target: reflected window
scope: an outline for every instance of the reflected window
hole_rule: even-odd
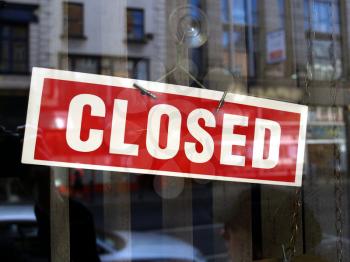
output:
[[[229,67],[230,63],[230,50],[229,46],[230,42],[230,37],[229,32],[228,30],[224,30],[222,36],[223,55],[223,64],[225,67]]]
[[[64,3],[64,28],[63,26],[64,31],[63,34],[69,37],[73,37],[79,38],[84,37],[84,31],[83,26],[84,26],[83,22],[84,14],[83,4],[79,3]]]
[[[233,37],[234,45],[237,51],[244,52],[245,52],[246,47],[245,30],[241,30],[237,29],[233,32]]]
[[[257,23],[258,11],[258,5],[257,0],[248,0],[250,1],[242,0],[221,0],[221,13],[222,21],[225,23],[229,23],[230,21],[229,17],[232,16],[232,20],[234,23],[244,25],[248,24],[252,24],[256,25]],[[251,10],[251,12],[248,11]],[[230,11],[231,8],[231,13]]]
[[[315,79],[320,80],[331,80],[332,77],[339,78],[341,73],[341,67],[340,50],[339,41],[333,45],[331,40],[314,40],[313,43],[313,53],[314,75]],[[335,59],[335,61],[332,60]],[[334,73],[332,73],[335,72],[335,76]]]
[[[280,21],[279,21],[282,29],[283,27],[284,29],[285,19],[285,14],[286,16],[285,9],[285,0],[278,0],[278,5],[279,11]]]
[[[128,58],[128,69],[129,77],[136,79],[145,80],[149,80],[149,63],[147,59],[141,58]]]
[[[339,0],[316,0],[312,1],[308,0],[304,0],[305,27],[308,44],[311,48],[307,51],[312,53],[312,59],[313,75],[315,80],[324,80],[339,79],[342,74],[341,47],[339,34],[340,30],[339,5]]]
[[[72,71],[88,73],[97,74],[109,75],[116,76],[122,76],[126,74],[125,69],[120,67],[121,58],[116,56],[115,57],[111,56],[101,56],[81,55],[73,54],[68,56],[68,60],[66,56],[61,56],[61,68],[65,69],[68,64],[68,69]]]
[[[29,47],[28,36],[28,24],[8,24],[0,23],[0,73],[19,74],[23,74],[28,73],[28,59],[29,55],[28,51]]]
[[[331,33],[334,31],[339,34],[340,31],[339,2],[338,1],[332,0],[318,0],[312,1],[308,0],[304,0],[305,17],[305,21],[306,29],[309,30],[321,33]],[[312,10],[312,12],[309,11]]]
[[[247,23],[246,6],[246,1],[244,0],[234,0],[233,3],[232,11],[233,19],[234,23],[241,24],[245,24]]]
[[[228,9],[229,11],[228,1],[226,0],[221,0],[221,18],[222,22],[227,23],[229,22],[229,14]]]
[[[145,37],[144,26],[144,13],[143,9],[128,8],[127,11],[127,39],[130,41],[143,41]]]
[[[68,63],[69,70],[74,71],[88,73],[93,73],[97,74],[100,73],[100,58],[96,57],[86,56],[69,56]]]
[[[255,76],[256,66],[256,55],[258,44],[258,31],[257,27],[258,21],[258,1],[254,0],[221,0],[221,15],[223,23],[223,33],[222,38],[223,54],[222,58],[223,66],[234,72],[243,76]]]

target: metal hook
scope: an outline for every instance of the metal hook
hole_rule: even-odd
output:
[[[156,95],[146,89],[142,87],[136,83],[134,83],[133,86],[140,90],[140,91],[142,95],[146,95],[154,99],[158,98],[157,97]]]
[[[220,112],[219,111],[223,106],[225,102],[225,99],[230,89],[230,86],[228,86],[226,90],[224,92],[221,99],[220,100],[218,105],[216,109],[216,113]],[[241,78],[241,77],[240,73],[232,72],[233,76],[236,81],[236,79],[240,80]]]
[[[225,99],[227,95],[228,91],[228,89],[226,89],[223,94],[221,99],[220,100],[218,105],[216,109],[216,113],[220,112],[219,111],[223,106],[225,102]]]

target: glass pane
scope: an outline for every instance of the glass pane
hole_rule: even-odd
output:
[[[28,27],[24,25],[18,25],[14,24],[12,25],[6,25],[1,28],[2,34],[2,41],[0,42],[1,52],[0,56],[1,60],[0,70],[6,72],[11,72],[22,73],[27,72],[28,68],[27,62],[29,54],[28,53],[28,38],[27,40]]]
[[[82,19],[83,11],[83,7],[82,5],[74,4],[68,4],[68,15],[70,20],[80,20]]]
[[[63,9],[64,7],[63,26],[63,33],[68,33],[69,36],[82,36],[83,34],[83,5],[79,4],[71,3],[64,3]]]
[[[69,21],[68,24],[68,32],[69,36],[81,36],[83,31],[82,30],[82,24],[79,22],[75,22]]]
[[[330,59],[330,55],[332,46],[332,42],[328,40],[323,40],[325,41],[313,41],[314,56],[318,58],[323,58]]]
[[[97,59],[95,58],[71,58],[72,62],[70,63],[75,66],[71,69],[71,70],[88,73],[98,73],[99,65],[99,63]]]
[[[350,121],[349,28],[349,0],[190,0],[186,1],[146,0],[64,1],[8,0],[0,7],[0,261],[60,261],[209,262],[240,261],[244,262],[301,261],[316,262],[348,261],[350,255],[349,162]],[[270,160],[270,150],[274,151],[277,166],[270,168],[253,167],[254,153],[258,152],[262,162]],[[178,41],[176,33],[196,23],[198,30],[184,42]],[[34,67],[46,68],[52,73],[42,81],[30,74]],[[301,134],[299,110],[306,111],[306,139]],[[174,157],[156,158],[152,146],[161,153],[170,147]],[[301,187],[289,186],[295,181],[296,167],[302,172]],[[21,162],[22,152],[34,158],[36,164],[30,165]],[[23,140],[39,150],[34,152],[23,150]],[[254,128],[262,120],[267,120],[265,128]],[[288,180],[285,184],[269,185],[271,181]],[[73,145],[77,141],[84,146],[94,144],[95,149]],[[241,161],[226,163],[225,155]],[[204,161],[194,156],[206,155]],[[76,139],[71,145],[70,134]],[[239,177],[235,182],[225,180]],[[252,101],[259,101],[257,109]],[[296,159],[303,159],[303,167]],[[272,143],[272,137],[281,143]]]
[[[133,33],[133,37],[137,39],[143,39],[144,35],[143,27],[134,27]]]
[[[19,42],[15,42],[12,47],[13,49],[13,60],[19,62],[23,61],[22,62],[26,61],[26,60],[28,56],[27,52],[27,48],[26,44],[28,43]]]
[[[336,42],[334,48],[332,42],[333,41],[325,40],[318,40],[313,42],[313,47],[314,65],[315,75],[316,79],[324,80],[334,78],[338,78],[342,75],[341,65],[342,63],[340,57],[340,49],[339,42]],[[331,60],[335,58],[335,61]],[[334,56],[332,55],[334,52]]]
[[[233,0],[233,7],[232,14],[234,23],[240,24],[244,24],[247,22],[246,5],[246,1],[244,0]]]
[[[14,26],[12,32],[12,37],[17,39],[19,38],[26,39],[28,30],[27,29],[25,26]]]
[[[5,25],[1,25],[0,28],[0,33],[2,38],[6,38],[9,37],[10,31],[10,27]]]
[[[317,31],[325,32],[329,32],[331,31],[332,19],[331,21],[332,15],[332,11],[331,7],[329,3],[315,2],[314,11],[313,21],[313,25]]]
[[[127,33],[128,39],[134,39],[139,40],[144,38],[144,16],[143,11],[139,10],[128,10],[127,15]]]
[[[223,30],[222,39],[222,44],[224,48],[224,49],[228,49],[230,41],[229,37],[229,33],[226,29],[224,32]]]
[[[2,71],[6,71],[10,69],[9,66],[9,45],[8,41],[1,41],[0,44],[1,49],[0,58],[0,70]]]
[[[311,14],[311,25],[313,30],[317,32],[328,33],[332,32],[333,28],[336,33],[339,33],[340,28],[339,15],[339,5],[338,1],[314,1],[304,0],[305,25],[305,29],[309,29],[309,17]],[[308,13],[311,5],[311,10],[313,10],[312,14]]]
[[[222,22],[228,23],[229,21],[229,14],[228,1],[230,0],[221,0],[221,18]]]
[[[253,25],[257,25],[258,23],[258,7],[259,1],[257,0],[251,0],[252,16],[252,23]]]
[[[277,0],[278,2],[279,11],[280,15],[280,23],[282,29],[284,27],[285,17],[285,0]]]
[[[148,65],[147,61],[146,61],[141,60],[137,62],[136,71],[136,78],[142,80],[147,80],[148,78]]]
[[[27,69],[27,59],[28,55],[27,50],[27,43],[19,42],[14,42],[12,46],[12,56],[13,70],[17,72],[25,72]]]
[[[132,23],[135,25],[143,25],[144,19],[143,15],[143,11],[132,11]]]
[[[244,30],[245,29],[241,30],[237,29],[239,30],[235,30],[233,34],[234,40],[234,45],[237,51],[245,51],[246,47],[245,34]]]
[[[129,77],[134,78],[135,78],[134,72],[135,62],[131,60],[129,60],[128,63],[128,71]]]

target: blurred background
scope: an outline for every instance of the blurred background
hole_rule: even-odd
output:
[[[300,261],[348,261],[350,254],[348,163],[350,159],[348,152],[350,132],[350,53],[350,2],[346,0],[114,0],[77,0],[73,1],[47,0],[0,0],[0,202],[0,261],[70,261],[134,261],[257,261],[265,259],[305,259]],[[286,187],[225,182],[51,167],[45,168],[32,167],[20,164],[21,142],[26,115],[31,72],[34,66],[155,81],[224,91],[308,105],[309,112],[303,184],[300,189]],[[57,127],[61,117],[57,114]]]

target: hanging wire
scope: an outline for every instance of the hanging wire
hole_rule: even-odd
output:
[[[284,246],[283,246],[284,262],[290,262],[291,260],[295,255],[297,250],[296,249],[296,243],[299,231],[299,221],[301,205],[301,190],[302,189],[298,188],[295,191],[294,196],[293,211],[291,223],[291,236],[288,243],[287,249],[284,248]]]
[[[338,145],[334,144],[333,151],[334,149],[333,166],[334,192],[335,196],[335,226],[337,238],[336,243],[336,254],[338,262],[343,262],[343,242],[342,238],[343,230],[342,198],[342,178],[340,170],[341,163],[340,154],[340,149]],[[333,69],[330,82],[330,93],[332,100],[332,106],[334,118],[333,133],[334,138],[336,138],[337,131],[337,127],[336,123],[337,119],[337,115],[336,113],[338,108],[337,105],[337,66],[336,43],[337,37],[336,32],[337,32],[335,20],[335,4],[336,3],[330,2],[330,13],[332,26],[331,43],[330,49],[329,51]]]
[[[308,20],[307,49],[307,57],[306,66],[304,74],[304,99],[303,103],[307,105],[309,103],[309,99],[311,95],[310,88],[313,78],[313,40],[315,37],[315,30],[313,30],[312,19],[313,12],[314,8],[314,0],[308,0]],[[299,229],[300,214],[301,210],[302,202],[302,192],[301,188],[297,188],[294,192],[293,212],[291,222],[291,236],[288,243],[286,248],[283,244],[282,246],[283,256],[283,262],[290,262],[295,256],[297,251],[296,246],[296,242],[298,237]],[[294,19],[293,22],[292,20],[294,30]],[[294,10],[293,5],[291,9]],[[296,54],[294,57],[296,61]],[[291,1],[291,6],[293,3]],[[293,19],[293,12],[292,17]],[[299,75],[296,76],[299,77]]]
[[[230,86],[229,84],[223,93],[221,99],[220,99],[218,104],[215,110],[215,113],[218,113],[223,106],[224,106],[226,97],[229,92],[232,91]],[[233,85],[236,85],[238,83],[242,83],[242,77],[241,73],[237,72],[236,72],[232,74],[233,76]]]
[[[200,31],[195,35],[188,35],[188,31],[183,28],[178,27],[175,33],[177,41],[176,42],[176,61],[174,67],[167,72],[155,81],[159,82],[165,79],[176,71],[179,70],[186,74],[186,75],[200,87],[204,89],[207,89],[195,76],[191,74],[189,70],[184,67],[181,63],[181,59],[183,50],[181,49],[186,48],[187,51],[191,47],[198,47],[204,44],[207,40],[207,33],[205,29],[207,22],[206,18],[203,12],[198,8],[194,6],[190,5],[184,5],[186,6],[181,6],[176,9],[169,18],[170,24],[172,27],[174,22],[178,23],[182,20],[176,21],[172,21],[172,17],[176,17],[175,13],[181,14],[181,18],[179,19],[184,19],[188,17],[192,13],[190,12],[195,12],[199,14],[199,18],[190,18],[192,19],[200,25]],[[198,45],[193,45],[194,41],[200,39]],[[186,14],[182,14],[182,10],[186,10]],[[190,38],[193,42],[187,42]]]
[[[310,96],[311,96],[310,87],[311,82],[313,78],[314,73],[313,60],[313,42],[315,38],[316,31],[314,30],[313,29],[313,15],[318,15],[313,13],[314,10],[316,10],[314,0],[309,0],[308,3],[308,27],[307,48],[307,57],[306,68],[304,78],[305,91],[305,95],[304,97],[306,98],[304,102],[307,104]]]
[[[163,80],[170,75],[176,71],[179,70],[183,72],[200,87],[204,89],[208,89],[206,87],[197,80],[195,76],[194,76],[186,69],[181,65],[180,57],[181,55],[181,44],[183,40],[181,40],[180,43],[176,43],[176,50],[177,48],[176,57],[176,63],[173,68],[156,80],[156,82],[159,82]]]
[[[182,48],[187,45],[187,49],[188,51],[188,47],[186,41],[186,31],[177,30],[176,33],[177,40],[176,45],[176,60],[175,64],[172,69],[168,71],[155,81],[156,82],[160,82],[178,70],[183,72],[184,73],[193,81],[200,87],[203,89],[208,89],[192,74],[182,65],[181,66]],[[134,83],[133,86],[138,89],[139,89],[141,93],[150,97],[154,99],[156,99],[156,95],[152,93],[143,87],[139,84]],[[179,8],[183,8],[185,7],[181,7]],[[204,44],[204,41],[203,43],[200,44]]]

